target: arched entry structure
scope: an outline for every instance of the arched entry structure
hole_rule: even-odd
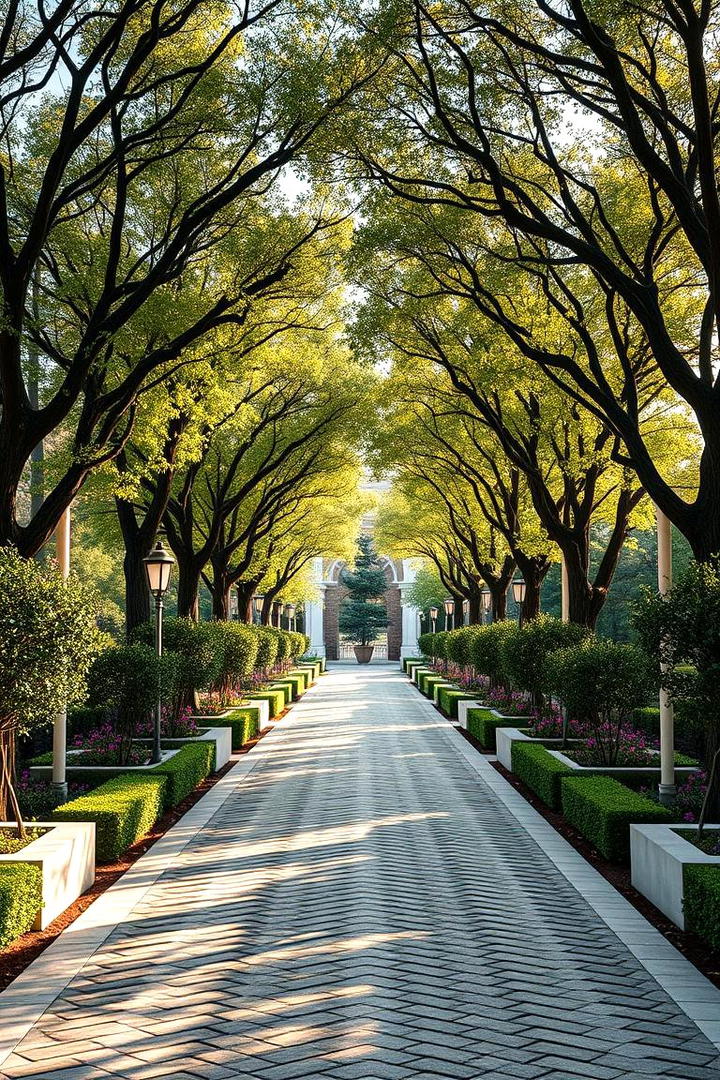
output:
[[[305,620],[306,632],[310,637],[310,650],[312,654],[332,659],[338,659],[340,640],[338,625],[338,616],[345,590],[339,580],[342,569],[346,565],[345,560],[316,558],[313,563],[313,576],[318,595],[317,601],[305,602]],[[415,579],[415,570],[410,559],[392,559],[386,556],[380,556],[387,582],[386,601],[390,624],[387,631],[388,641],[388,660],[398,660],[402,657],[417,655],[419,628],[419,612],[405,601],[405,594]]]

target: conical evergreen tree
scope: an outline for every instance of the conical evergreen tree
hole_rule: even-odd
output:
[[[378,630],[388,626],[387,610],[383,598],[387,587],[387,583],[371,538],[362,534],[357,541],[358,548],[353,571],[344,570],[340,579],[350,593],[343,602],[339,615],[339,630],[345,640],[357,645],[371,645],[375,639]]]

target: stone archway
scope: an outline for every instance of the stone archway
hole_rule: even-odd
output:
[[[305,603],[307,630],[311,640],[311,651],[330,660],[338,659],[340,652],[340,638],[338,620],[341,603],[347,593],[339,579],[346,560],[340,559],[316,559],[314,566],[315,585],[321,595],[317,602]],[[385,598],[390,624],[387,631],[387,659],[391,661],[417,653],[418,612],[403,602],[403,591],[414,581],[415,572],[409,560],[392,559],[386,556],[381,556],[387,583]]]

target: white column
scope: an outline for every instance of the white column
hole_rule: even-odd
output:
[[[67,801],[66,755],[67,745],[67,710],[56,713],[53,719],[53,739],[52,778],[53,788],[58,804]],[[67,580],[70,570],[70,545],[71,523],[70,510],[68,506],[60,519],[55,533],[57,566],[63,580]]]
[[[561,561],[561,617],[563,622],[569,622],[569,617],[570,606],[569,599],[569,585],[567,568],[564,556]]]
[[[660,718],[660,758],[661,772],[659,788],[659,796],[662,803],[671,803],[676,793],[675,778],[674,739],[674,710],[666,690],[661,690],[659,696]],[[664,513],[656,506],[658,562],[658,591],[664,597],[672,586],[672,532],[671,523]],[[667,671],[667,665],[661,664],[661,673]]]
[[[317,585],[320,596],[318,600],[305,603],[305,631],[310,639],[310,654],[320,657],[325,657],[324,628],[324,586]]]
[[[406,603],[405,598],[406,587],[400,584],[402,625],[401,659],[405,657],[415,657],[418,653],[418,636],[419,614],[416,608]]]

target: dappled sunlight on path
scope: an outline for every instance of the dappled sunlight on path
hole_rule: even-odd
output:
[[[245,775],[228,773],[229,795],[206,824],[134,904],[130,918],[116,927],[43,1015],[4,1066],[5,1076],[89,1080],[105,1077],[290,1080],[304,1076],[338,1080],[418,1077],[547,1080],[637,1080],[641,1075],[718,1080],[720,1064],[711,1045],[575,890],[459,751],[459,738],[394,668],[341,666],[323,678],[250,756],[257,764]]]

